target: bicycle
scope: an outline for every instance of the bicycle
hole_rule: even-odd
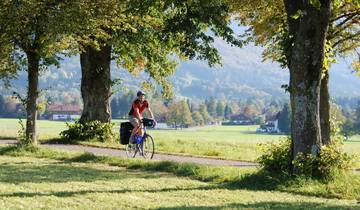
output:
[[[144,134],[143,136],[137,135],[134,137],[136,141],[135,144],[127,144],[125,148],[127,156],[130,158],[135,158],[136,154],[139,152],[142,157],[146,159],[151,159],[153,158],[155,149],[153,137],[146,133],[146,127],[144,124],[144,122],[142,122],[140,127],[138,128],[140,129],[144,129]]]

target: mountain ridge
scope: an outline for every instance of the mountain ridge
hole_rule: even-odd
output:
[[[227,99],[250,98],[256,97],[261,98],[284,98],[288,97],[281,85],[288,83],[289,77],[288,69],[282,69],[277,63],[273,63],[269,61],[262,62],[262,48],[252,45],[245,46],[244,48],[237,48],[227,45],[224,41],[216,40],[215,45],[222,57],[223,65],[210,68],[205,61],[184,61],[180,62],[175,73],[170,79],[174,85],[175,95],[192,98],[201,98],[214,97],[222,99]],[[79,60],[78,56],[68,58],[64,58],[59,69],[51,67],[49,71],[43,72],[40,81],[40,88],[49,90],[53,95],[60,94],[64,91],[73,92],[75,95],[80,96],[80,84],[81,74]],[[356,76],[352,73],[350,60],[340,59],[340,63],[332,65],[330,72],[330,91],[332,97],[344,96],[351,97],[360,97],[360,91],[356,91],[360,84],[360,78]],[[147,75],[143,73],[138,77],[133,76],[125,70],[118,68],[113,62],[112,67],[112,77],[122,79],[122,85],[133,90],[139,89],[142,81],[147,79]],[[18,78],[12,81],[13,88],[21,93],[25,93],[26,81],[26,72],[20,72]],[[11,94],[11,90],[5,90],[2,85],[0,88],[0,94]]]

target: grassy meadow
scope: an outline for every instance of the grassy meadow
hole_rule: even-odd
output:
[[[0,209],[128,209],[241,209],[359,209],[360,187],[360,177],[357,173],[339,182],[323,183],[312,180],[301,179],[289,182],[281,179],[270,179],[267,175],[262,175],[255,169],[244,169],[229,167],[200,166],[189,164],[181,164],[169,162],[161,162],[96,156],[86,153],[73,153],[50,150],[42,148],[28,151],[12,147],[0,146]]]
[[[206,156],[227,159],[254,161],[259,156],[258,145],[260,143],[275,141],[285,137],[280,135],[259,134],[255,133],[257,126],[215,126],[213,127],[206,127],[197,129],[183,130],[149,130],[148,132],[154,137],[156,150],[158,152],[193,155],[200,156]],[[58,138],[60,132],[66,128],[65,122],[38,120],[38,130],[40,139],[44,140]],[[17,132],[20,128],[17,119],[0,119],[0,137],[4,139],[11,138],[16,138]],[[351,154],[360,154],[360,136],[353,136],[350,141],[344,143],[344,149]],[[119,148],[124,148],[118,142],[114,143],[84,142],[80,142],[81,144]],[[114,120],[116,133],[120,132],[119,131],[120,120]]]

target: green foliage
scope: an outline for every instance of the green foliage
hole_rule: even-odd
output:
[[[5,100],[3,96],[1,94],[0,97],[0,116],[1,118],[4,114],[5,116],[5,110],[6,112],[5,107]]]
[[[3,39],[0,45],[3,44],[5,47],[9,44],[14,47],[8,49],[1,54],[1,58],[5,57],[9,60],[8,64],[15,63],[17,68],[16,70],[22,70],[22,67],[27,65],[24,58],[24,54],[34,53],[38,59],[40,59],[39,65],[42,70],[51,65],[59,66],[58,62],[59,58],[56,54],[66,49],[70,49],[70,43],[74,42],[69,36],[75,20],[72,16],[76,13],[70,13],[76,5],[74,2],[69,2],[65,3],[55,2],[51,5],[48,1],[40,0],[35,0],[21,1],[17,2],[8,0],[5,0],[0,2],[1,14],[5,16],[0,17],[0,28],[2,29],[0,35]],[[4,66],[0,65],[1,71],[2,70],[6,70],[10,66]],[[1,67],[6,67],[3,69]]]
[[[118,65],[124,68],[134,75],[138,75],[143,71],[147,72],[150,79],[143,83],[147,86],[152,82],[156,82],[161,86],[163,95],[166,98],[173,97],[173,91],[169,76],[173,74],[178,63],[175,56],[181,59],[196,59],[207,60],[210,65],[220,64],[220,56],[213,44],[215,36],[223,39],[230,44],[240,47],[242,43],[236,37],[234,32],[230,27],[230,17],[228,5],[222,0],[215,0],[210,2],[202,1],[181,1],[171,0],[167,1],[155,0],[137,0],[125,2],[109,0],[95,2],[81,2],[80,13],[84,20],[79,26],[78,30],[80,35],[78,38],[82,46],[93,46],[97,48],[102,44],[112,45],[113,49],[113,57],[116,61]],[[210,31],[214,33],[207,33]]]
[[[263,167],[263,169],[272,173],[280,173],[291,174],[291,159],[292,161],[291,152],[291,140],[288,138],[282,140],[278,143],[265,143],[259,144],[259,148],[262,154],[258,159],[259,164]]]
[[[356,134],[356,131],[354,129],[354,124],[351,120],[347,120],[342,124],[341,129],[341,133],[345,135],[351,136]]]
[[[181,115],[180,122],[185,125],[189,125],[193,124],[193,121],[191,113],[188,105],[186,101],[184,100],[180,102],[179,113],[180,111]]]
[[[360,104],[358,104],[358,105],[355,112],[355,121],[353,126],[354,130],[356,133],[360,133]]]
[[[326,146],[321,147],[320,157],[318,160],[318,169],[320,173],[320,177],[323,177],[327,179],[332,179],[336,176],[340,174],[341,176],[345,172],[349,170],[353,167],[355,159],[355,157],[344,152],[341,148],[339,141],[336,141],[331,144]]]
[[[217,117],[217,105],[216,101],[214,97],[211,97],[210,100],[206,100],[205,102],[207,109],[208,113],[209,111],[210,116],[215,117]]]
[[[330,133],[333,138],[337,138],[335,137],[341,133],[341,131],[342,125],[344,124],[346,120],[342,112],[341,108],[337,105],[333,103],[331,103],[330,106]]]
[[[233,113],[233,111],[230,105],[228,104],[226,104],[224,112],[224,118],[226,119],[230,119],[230,118]]]
[[[328,181],[335,179],[338,175],[343,175],[352,168],[355,159],[353,155],[350,155],[342,151],[341,147],[338,141],[333,141],[330,145],[322,146],[319,156],[317,157],[311,154],[306,155],[299,153],[293,160],[291,153],[291,143],[290,139],[286,139],[277,144],[273,143],[263,144],[259,145],[263,153],[258,159],[258,162],[262,165],[263,169],[275,174],[282,173],[290,175],[290,174],[303,175],[306,177],[317,178]]]
[[[290,108],[288,104],[285,104],[282,110],[281,110],[278,123],[279,123],[279,127],[280,131],[285,133],[288,134],[290,133],[291,123],[291,121]]]
[[[69,36],[70,30],[72,34],[72,23],[75,22],[70,12],[75,5],[72,1],[66,2],[55,1],[51,2],[44,0],[34,0],[18,1],[4,0],[0,2],[0,48],[4,49],[0,55],[0,77],[7,77],[11,74],[16,74],[17,71],[24,70],[28,70],[28,89],[26,99],[28,110],[27,115],[27,126],[36,125],[36,117],[30,117],[36,115],[37,99],[39,97],[38,82],[39,73],[45,70],[52,65],[59,67],[59,58],[58,54],[66,50],[70,51],[73,41]],[[27,143],[36,143],[37,134],[35,133],[36,129],[26,129]]]
[[[212,119],[207,109],[207,108],[206,104],[203,104],[203,103],[199,105],[199,111],[203,118],[205,123],[206,124],[212,121]]]
[[[258,125],[262,125],[265,124],[266,120],[266,116],[264,115],[260,115],[254,119],[254,123]]]
[[[224,117],[225,110],[224,103],[222,101],[218,101],[217,103],[216,110],[216,114],[218,118],[223,119]]]
[[[319,157],[310,154],[306,155],[306,156],[300,153],[293,162],[294,167],[298,170],[297,172],[306,176],[307,177],[311,177],[320,178],[326,180],[332,180],[338,176],[344,175],[346,171],[350,170],[354,163],[354,157],[343,152],[340,148],[339,143],[334,143],[322,147],[320,152]]]
[[[196,125],[204,125],[204,120],[200,112],[196,111],[197,112],[193,112],[192,115],[193,121],[194,121]]]
[[[186,125],[188,126],[193,124],[193,121],[191,113],[188,105],[186,101],[184,99],[183,101],[177,102],[175,102],[170,105],[168,114],[166,118],[167,124],[172,125],[170,124],[174,124],[176,126],[182,126]]]
[[[96,140],[102,142],[111,142],[115,141],[116,138],[113,129],[114,124],[112,123],[103,123],[99,121],[94,121],[83,124],[76,122],[72,124],[68,123],[67,124],[68,129],[61,132],[60,135],[61,138],[69,143],[77,141],[81,141]]]
[[[25,126],[22,120],[23,119],[19,119],[18,123],[20,127],[18,131],[18,135],[17,138],[20,143],[20,145],[30,145],[30,140],[26,138],[26,133]]]
[[[257,1],[245,0],[240,3],[238,1],[228,0],[232,11],[236,14],[236,18],[240,23],[250,27],[243,35],[249,41],[254,41],[256,45],[265,46],[263,54],[264,60],[268,59],[279,62],[283,67],[287,67],[289,54],[289,50],[293,42],[293,37],[290,36],[288,29],[286,12],[283,0],[261,0]],[[353,0],[349,0],[343,1],[337,0],[332,2],[332,9],[328,32],[326,38],[326,51],[325,55],[324,68],[328,69],[331,63],[335,63],[335,56],[345,56],[356,51],[360,45],[359,38],[360,31],[359,30],[360,16],[359,18],[360,5],[359,1]],[[300,19],[303,15],[303,11],[298,10],[291,16],[296,19]],[[319,9],[322,3],[318,0],[310,0],[309,3]],[[355,70],[358,62],[354,63]]]
[[[360,134],[360,104],[358,104],[355,110],[355,113],[350,113],[350,116],[347,116],[346,120],[345,120],[343,115],[342,119],[343,118],[341,123],[339,125],[341,132],[341,133],[346,134],[352,136],[350,135]]]
[[[310,0],[310,4],[315,7],[315,8],[320,9],[321,5],[321,4],[320,0]]]

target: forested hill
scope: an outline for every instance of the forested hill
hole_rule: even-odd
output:
[[[202,98],[212,96],[231,99],[254,97],[286,97],[284,90],[280,88],[282,84],[286,84],[288,80],[288,71],[280,68],[278,64],[269,62],[262,62],[260,47],[248,46],[241,49],[231,47],[220,41],[215,42],[223,58],[223,66],[219,66],[215,68],[209,68],[206,62],[200,61],[188,61],[180,63],[173,79],[176,95],[191,97]],[[52,71],[44,72],[41,78],[41,87],[48,90],[46,93],[59,98],[61,94],[71,93],[80,97],[79,91],[81,74],[78,57],[64,58],[60,69],[52,68]],[[341,96],[344,97],[356,97],[360,96],[358,89],[360,86],[360,78],[356,76],[352,73],[350,61],[341,60],[339,63],[332,66],[331,73],[330,90],[333,97]],[[123,84],[130,89],[137,89],[142,79],[147,79],[146,75],[142,75],[141,78],[133,77],[124,70],[120,70],[113,64],[113,77],[123,79]],[[13,80],[13,88],[23,93],[26,86],[26,72],[21,72],[17,80]],[[0,95],[6,92],[1,85],[0,90]],[[11,92],[7,91],[7,95]]]

